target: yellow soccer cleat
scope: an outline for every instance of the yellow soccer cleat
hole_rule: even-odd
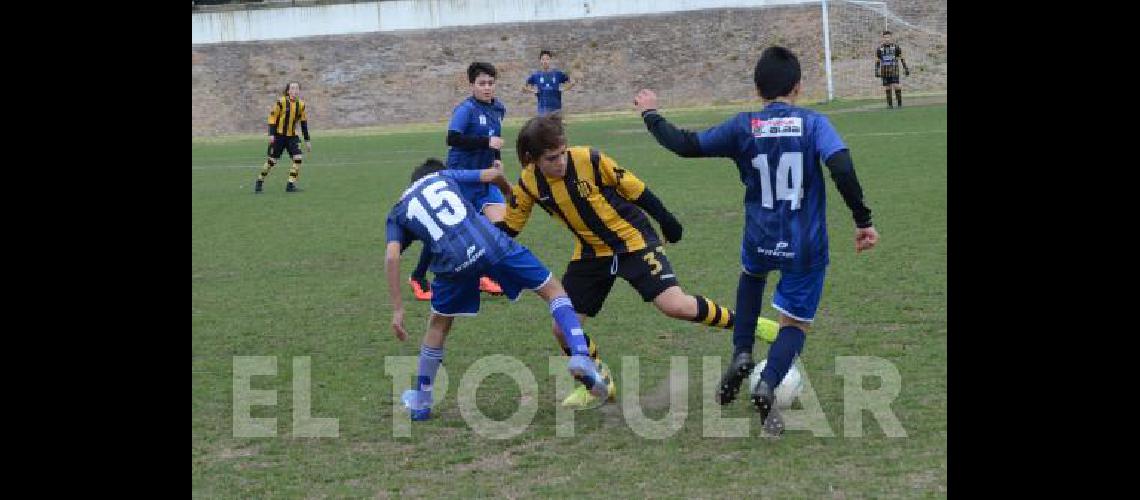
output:
[[[602,405],[597,402],[597,398],[591,394],[585,386],[577,384],[574,390],[562,401],[561,405],[565,407],[570,407],[576,409],[589,409]]]
[[[565,407],[570,407],[579,410],[598,408],[607,402],[616,402],[616,386],[607,365],[603,362],[598,361],[599,373],[607,384],[608,391],[608,395],[606,399],[602,401],[591,393],[584,385],[577,384],[575,389],[562,401],[561,405]]]
[[[779,328],[779,324],[775,321],[758,316],[756,330],[756,337],[769,343],[773,343],[776,339]]]

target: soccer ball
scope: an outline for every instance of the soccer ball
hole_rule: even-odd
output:
[[[777,408],[784,409],[790,408],[795,399],[801,394],[803,387],[803,379],[797,367],[793,364],[790,368],[782,382],[778,386],[775,391],[776,397]],[[760,376],[766,364],[767,359],[761,361],[756,365],[751,374],[749,387],[754,390],[760,381]]]

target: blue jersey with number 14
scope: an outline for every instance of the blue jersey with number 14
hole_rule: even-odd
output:
[[[774,101],[760,111],[741,113],[721,124],[698,134],[702,156],[720,156],[733,158],[738,168],[741,180],[746,186],[745,201],[744,251],[751,254],[751,260],[764,263],[766,268],[792,271],[806,271],[827,265],[829,259],[826,220],[825,186],[821,163],[833,154],[847,148],[825,116],[810,110]]]
[[[478,183],[479,170],[445,170],[428,175],[415,182],[404,193],[387,216],[387,242],[399,241],[403,250],[415,239],[422,240],[432,253],[431,272],[441,276],[473,274],[477,276],[521,245],[495,227],[472,206],[461,194],[460,183]]]

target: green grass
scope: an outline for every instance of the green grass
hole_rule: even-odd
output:
[[[458,319],[447,344],[446,365],[451,383],[434,419],[412,425],[412,437],[393,438],[393,418],[406,419],[385,369],[385,356],[415,356],[429,309],[404,290],[412,339],[402,344],[391,335],[383,274],[384,216],[405,185],[411,168],[428,156],[445,157],[443,126],[329,133],[314,129],[314,153],[307,154],[301,179],[305,192],[291,196],[282,192],[289,162],[277,166],[260,197],[250,192],[266,146],[260,136],[194,140],[192,164],[192,490],[195,497],[555,496],[840,497],[941,497],[946,495],[946,105],[914,105],[891,112],[865,102],[822,106],[849,146],[882,240],[874,251],[854,255],[850,215],[833,187],[828,187],[832,256],[824,298],[801,361],[836,437],[816,437],[806,431],[790,431],[777,441],[761,438],[755,415],[742,400],[723,410],[725,418],[753,417],[749,438],[714,438],[702,436],[701,356],[728,356],[731,344],[727,332],[665,318],[619,281],[599,317],[585,324],[621,384],[622,356],[639,356],[644,413],[652,419],[665,416],[670,355],[689,357],[688,417],[679,432],[661,441],[641,438],[624,422],[620,405],[575,414],[574,438],[555,436],[555,392],[546,357],[557,354],[544,304],[531,293],[513,305],[503,298],[485,298],[479,317]],[[667,249],[684,289],[732,305],[738,272],[742,189],[732,162],[719,159],[681,159],[657,146],[635,114],[570,118],[570,144],[599,147],[648,183],[685,225],[685,239]],[[903,389],[891,407],[908,434],[906,438],[888,438],[874,418],[863,412],[863,437],[849,437],[843,425],[843,380],[835,371],[836,356],[876,356],[891,361],[900,371]],[[538,401],[538,414],[523,434],[502,441],[479,437],[459,415],[455,389],[466,367],[491,354],[509,354],[529,366],[538,381],[538,394],[524,394],[503,375],[490,376],[476,394],[479,408],[496,420],[512,415],[524,396]],[[254,407],[253,417],[276,417],[277,438],[234,438],[232,424],[233,356],[276,356],[278,375],[253,377],[253,389],[277,391],[277,406]],[[312,357],[312,416],[339,419],[339,438],[306,438],[292,436],[292,357]],[[520,239],[558,274],[564,269],[574,237],[538,210]],[[678,125],[701,129],[732,115],[732,108],[665,112]],[[518,177],[513,149],[504,153],[509,179]],[[401,263],[406,277],[420,249],[416,244]],[[774,317],[769,301],[775,279],[766,290],[764,316]],[[520,122],[513,121],[503,134],[512,143]]]

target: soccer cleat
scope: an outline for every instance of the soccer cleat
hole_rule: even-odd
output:
[[[741,384],[754,368],[755,364],[752,359],[751,353],[747,352],[740,352],[734,356],[733,360],[722,376],[716,395],[716,401],[722,405],[727,405],[736,399]]]
[[[609,386],[598,371],[594,362],[590,357],[583,355],[576,355],[571,357],[568,368],[572,376],[577,380],[583,383],[592,395],[597,398],[602,399],[608,398],[609,392]]]
[[[425,402],[421,396],[420,391],[413,389],[408,389],[402,394],[402,398],[405,408],[409,409],[409,414],[412,421],[422,421],[430,418],[431,410],[431,404],[430,400]]]
[[[752,392],[751,397],[752,404],[760,414],[763,428],[765,432],[772,436],[778,436],[783,433],[785,426],[784,422],[777,408],[776,396],[774,391],[769,387],[767,383],[762,380],[757,383]]]
[[[777,336],[779,328],[779,324],[775,321],[758,316],[757,320],[756,333],[756,337],[769,343],[773,343]]]
[[[562,401],[561,405],[565,407],[569,407],[577,409],[589,409],[597,407],[601,405],[601,400],[592,395],[584,385],[576,385],[575,389]]]
[[[263,192],[263,182],[265,182],[261,179],[256,179],[255,184],[254,192],[259,194]]]
[[[480,291],[494,295],[500,295],[503,293],[500,285],[487,276],[481,276],[479,283],[479,287]]]
[[[295,193],[302,192],[303,190],[297,187],[295,183],[289,182],[291,183],[287,183],[286,188],[286,192]]]
[[[616,386],[605,363],[599,361],[600,368],[599,371],[606,384],[608,392],[608,396],[604,400],[595,396],[583,385],[577,385],[573,392],[562,401],[561,405],[565,407],[571,407],[577,409],[590,409],[598,407],[608,402],[612,402],[616,401]]]
[[[430,301],[432,298],[432,292],[430,286],[426,280],[409,277],[408,282],[413,292],[415,299],[421,301]]]

